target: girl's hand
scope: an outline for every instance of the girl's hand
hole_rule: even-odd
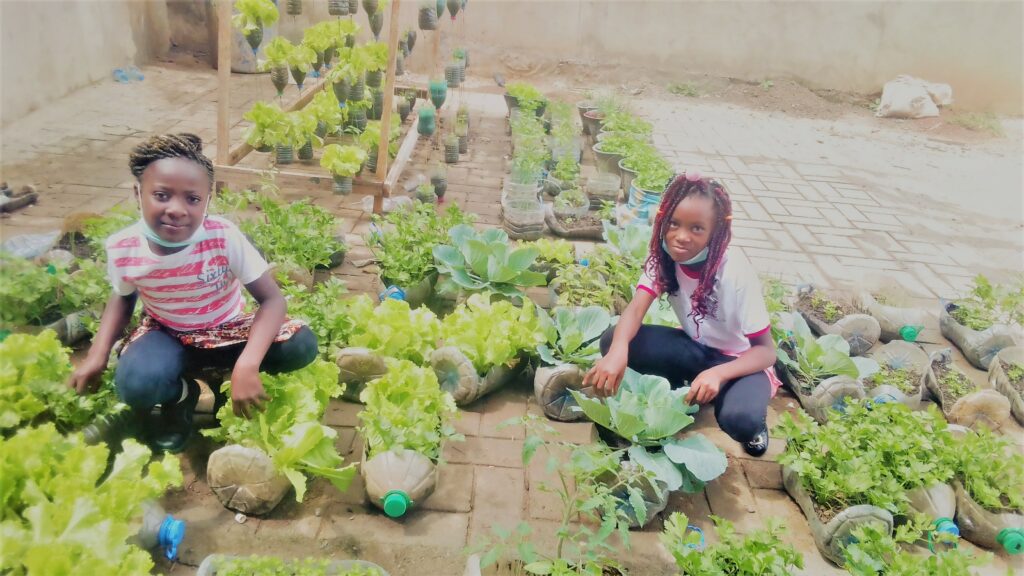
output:
[[[233,411],[236,416],[242,416],[247,419],[251,418],[257,410],[262,411],[264,402],[268,400],[257,369],[236,365],[231,375],[231,388]]]
[[[685,399],[688,404],[693,404],[695,400],[697,404],[706,404],[716,398],[724,381],[714,367],[701,372],[691,383],[691,388]]]
[[[583,387],[592,386],[598,397],[606,397],[615,395],[622,381],[628,362],[628,354],[610,350],[608,354],[596,362],[593,368],[587,372],[583,380]]]
[[[74,371],[68,384],[69,387],[75,390],[77,394],[81,395],[95,392],[100,382],[100,377],[108,365],[105,358],[88,355],[85,359]]]

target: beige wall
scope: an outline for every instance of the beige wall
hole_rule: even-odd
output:
[[[113,69],[134,63],[140,64],[165,53],[169,45],[166,8],[164,1],[128,0],[0,0],[0,123],[7,123],[73,90],[101,79],[111,78]]]

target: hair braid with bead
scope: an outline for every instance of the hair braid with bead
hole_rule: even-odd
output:
[[[214,178],[214,171],[212,161],[203,153],[201,137],[187,132],[178,134],[165,134],[153,136],[135,147],[132,151],[129,158],[129,167],[133,175],[141,181],[142,174],[149,165],[159,160],[169,158],[182,158],[190,160],[202,166],[206,170],[212,189]]]
[[[675,294],[679,288],[675,267],[679,266],[662,247],[662,241],[665,237],[672,215],[681,201],[688,196],[700,196],[711,199],[715,212],[714,228],[709,238],[707,259],[701,269],[698,284],[691,297],[691,310],[690,315],[698,326],[703,318],[709,315],[713,317],[717,314],[718,300],[714,292],[716,277],[726,250],[731,240],[731,228],[732,212],[731,201],[725,188],[716,181],[703,178],[688,180],[685,175],[680,175],[673,180],[666,190],[656,216],[649,248],[649,255],[644,265],[645,270],[655,279],[656,286],[661,293]]]

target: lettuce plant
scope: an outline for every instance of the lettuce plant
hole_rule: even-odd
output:
[[[433,252],[439,272],[448,276],[440,287],[442,292],[454,293],[462,290],[468,292],[493,292],[507,296],[520,296],[522,288],[546,284],[546,276],[530,270],[539,253],[533,247],[511,248],[507,234],[503,230],[491,228],[478,232],[470,225],[457,225],[448,232],[451,245],[434,246]]]
[[[879,364],[872,359],[850,356],[849,344],[842,336],[835,334],[828,334],[815,338],[803,317],[795,312],[785,316],[792,327],[792,339],[777,348],[777,359],[797,375],[800,387],[807,393],[824,380],[833,376],[846,376],[856,379],[867,378],[879,370]]]
[[[642,375],[628,369],[615,396],[601,400],[590,398],[578,391],[571,391],[580,408],[591,420],[632,443],[627,453],[632,461],[650,471],[671,490],[682,489],[687,492],[700,492],[705,484],[724,473],[727,465],[725,454],[701,434],[692,434],[683,439],[676,438],[677,434],[695,421],[692,416],[700,407],[686,404],[685,397],[690,388],[684,387],[673,390],[666,378],[650,375]],[[650,452],[646,447],[661,447],[660,451]]]
[[[342,395],[343,388],[338,382],[339,368],[333,363],[318,359],[309,365],[296,371],[274,375],[260,374],[269,399],[263,411],[258,412],[250,419],[235,415],[230,402],[222,406],[216,415],[221,425],[218,429],[204,430],[203,434],[221,442],[227,442],[262,449],[272,460],[277,470],[287,477],[295,489],[297,502],[303,500],[307,484],[306,473],[328,479],[339,491],[345,491],[356,473],[355,465],[341,466],[343,461],[335,446],[336,431],[320,423],[331,398]],[[230,394],[230,381],[225,381],[222,387],[223,393]]]
[[[256,101],[250,110],[243,114],[243,118],[252,123],[247,129],[245,139],[246,143],[255,148],[260,148],[266,145],[273,145],[277,143],[273,139],[275,134],[281,131],[285,120],[285,114],[277,104]],[[268,133],[272,135],[268,138]]]
[[[361,295],[347,301],[347,314],[354,325],[348,337],[348,345],[366,348],[382,356],[409,360],[417,364],[424,364],[434,349],[441,333],[441,324],[433,312],[425,307],[411,309],[405,300],[386,299],[378,305],[366,295]]]
[[[7,574],[148,574],[154,565],[150,553],[127,542],[143,513],[142,502],[162,496],[168,488],[182,485],[179,459],[172,457],[152,461],[150,450],[131,439],[125,440],[111,464],[109,450],[105,445],[86,446],[80,434],[61,436],[53,425],[47,424],[39,427],[23,428],[9,438],[0,438],[0,529],[3,535],[4,551],[0,558],[0,572]]]
[[[262,26],[270,26],[278,20],[279,14],[276,5],[270,0],[235,0],[234,8],[238,13],[232,17],[233,25],[247,35],[252,31]]]
[[[490,302],[485,295],[476,294],[469,297],[465,303],[458,305],[454,311],[441,321],[441,335],[446,345],[458,348],[473,364],[479,374],[485,374],[493,367],[510,364],[523,351],[532,350],[544,341],[544,332],[532,301],[524,298],[523,307],[517,307],[506,301]]]
[[[536,110],[546,100],[543,95],[537,88],[530,84],[522,82],[514,82],[508,84],[506,87],[508,94],[516,99],[519,107],[525,110],[532,111]]]
[[[803,567],[803,557],[793,546],[782,541],[781,537],[787,530],[778,518],[769,518],[765,527],[744,535],[737,534],[731,522],[712,515],[718,538],[715,544],[705,547],[703,535],[689,528],[687,515],[675,511],[666,521],[664,530],[659,536],[661,541],[674,559],[682,574],[689,576],[718,576],[724,574],[740,576],[786,576]]]
[[[409,361],[388,359],[388,372],[379,379],[371,381],[359,396],[365,407],[358,416],[362,424],[358,432],[365,438],[368,458],[389,450],[407,449],[417,452],[435,461],[440,459],[443,442],[450,439],[462,440],[450,423],[456,412],[455,402],[449,393],[442,391],[432,369],[419,367]]]
[[[321,166],[329,171],[335,176],[348,177],[354,176],[361,168],[366,159],[367,155],[365,151],[359,147],[351,145],[342,146],[337,144],[331,144],[324,147],[322,156],[320,162]]]
[[[266,56],[266,60],[264,64],[264,69],[267,70],[284,66],[288,66],[289,58],[295,47],[288,39],[282,36],[277,36],[268,42],[264,50]],[[262,104],[258,100],[255,104]]]
[[[300,285],[287,286],[283,291],[288,299],[288,312],[291,317],[305,320],[317,338],[322,357],[333,362],[337,352],[346,345],[355,325],[355,321],[350,313],[350,301],[342,298],[348,293],[345,283],[333,275],[325,282],[315,284],[311,291]]]
[[[105,267],[93,260],[76,259],[69,268],[53,265],[45,267],[23,258],[0,253],[0,323],[17,325],[48,324],[68,314],[81,311],[101,312],[110,294],[110,287]]]
[[[449,229],[460,224],[471,224],[475,218],[473,214],[462,212],[455,203],[439,214],[432,204],[417,203],[413,208],[394,211],[386,216],[374,215],[372,221],[374,225],[367,243],[376,258],[380,274],[386,283],[404,287],[413,287],[436,271],[433,248],[447,240]]]
[[[262,218],[243,221],[239,227],[263,253],[267,260],[278,263],[290,262],[306,270],[311,270],[316,266],[329,264],[331,255],[345,246],[335,238],[335,228],[338,222],[330,212],[305,199],[287,203],[281,203],[263,194],[256,201],[262,213]]]
[[[538,249],[538,262],[554,264],[569,264],[575,262],[575,249],[572,243],[566,240],[556,239],[540,238],[531,242],[520,244],[523,246],[529,246]]]
[[[545,334],[546,342],[537,346],[537,351],[543,361],[549,365],[574,364],[584,368],[590,366],[600,356],[599,339],[612,323],[612,317],[606,309],[598,306],[591,306],[580,309],[558,307],[553,310],[551,319],[542,309],[539,314]]]
[[[316,118],[327,126],[327,132],[332,133],[339,127],[345,118],[342,108],[339,108],[339,104],[333,90],[322,90],[316,94],[306,109],[311,111]]]

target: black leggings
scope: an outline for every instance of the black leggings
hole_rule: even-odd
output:
[[[735,358],[692,340],[682,329],[650,325],[642,325],[629,345],[628,367],[639,373],[655,375],[666,378],[673,388],[678,388],[708,368],[729,362]],[[768,402],[771,396],[772,385],[767,375],[762,371],[726,382],[714,400],[715,416],[722,430],[735,440],[742,443],[750,441],[765,428]],[[603,334],[600,344],[602,354],[606,354],[611,345],[614,326]]]

